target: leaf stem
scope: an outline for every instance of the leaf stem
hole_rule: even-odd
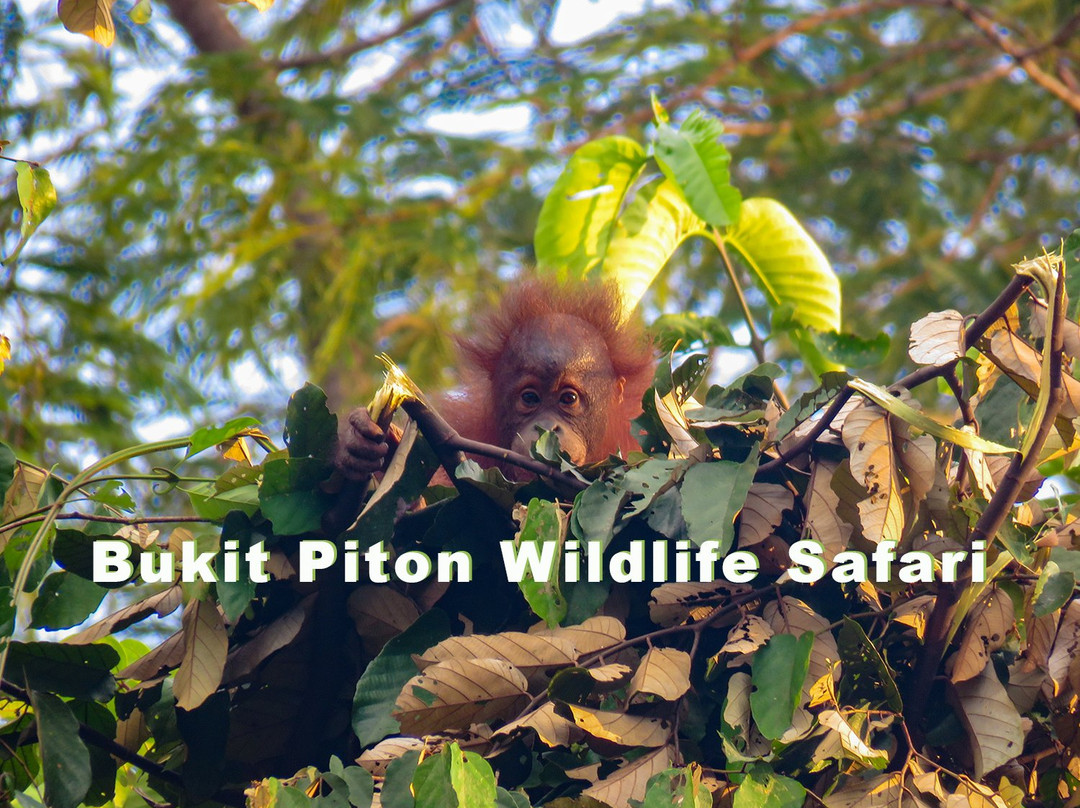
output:
[[[726,249],[724,240],[713,228],[711,236],[721,255],[724,266],[730,280],[747,325],[750,337],[750,347],[758,363],[763,365],[767,360],[765,349],[765,343],[757,331],[752,314],[739,281],[738,275]],[[775,379],[773,385],[773,394],[777,401],[784,410],[789,409],[789,402]]]

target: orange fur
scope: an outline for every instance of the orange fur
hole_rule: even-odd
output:
[[[614,283],[576,282],[563,284],[533,279],[518,282],[505,294],[497,308],[483,313],[474,320],[468,332],[456,340],[460,352],[465,395],[445,401],[449,420],[464,436],[489,443],[498,443],[495,414],[502,403],[493,401],[491,391],[492,379],[511,334],[533,319],[558,314],[570,315],[579,318],[595,329],[606,343],[614,372],[625,381],[622,400],[610,403],[606,432],[598,448],[588,459],[591,463],[603,459],[609,454],[625,453],[639,447],[632,436],[630,420],[641,412],[641,397],[652,381],[655,365],[655,358],[643,327],[637,319],[621,322],[622,302],[618,288]]]

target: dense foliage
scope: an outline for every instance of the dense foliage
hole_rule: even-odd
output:
[[[111,5],[116,39],[108,51],[59,26],[56,3],[0,1],[0,136],[6,157],[38,161],[52,173],[62,204],[16,262],[0,269],[3,327],[13,349],[0,398],[1,437],[31,453],[46,445],[73,471],[89,448],[105,454],[164,414],[184,414],[192,425],[253,411],[275,424],[288,391],[277,379],[309,377],[326,389],[335,408],[364,399],[376,385],[378,350],[389,350],[425,388],[448,384],[446,326],[460,317],[461,303],[490,293],[492,278],[533,262],[532,236],[540,204],[575,146],[601,134],[651,138],[650,91],[665,103],[677,123],[701,107],[724,122],[734,178],[747,196],[781,199],[814,233],[846,284],[846,328],[873,340],[881,329],[896,337],[875,379],[885,383],[903,360],[905,328],[929,309],[980,310],[1009,278],[1003,266],[1041,245],[1051,249],[1077,222],[1077,9],[1062,0],[1013,0],[976,4],[960,0],[876,0],[839,5],[757,0],[651,4],[592,22],[604,4],[443,0],[431,4],[297,0],[221,6],[214,0],[64,0],[60,16],[71,28],[92,33]],[[675,256],[666,283],[651,290],[649,302],[661,311],[716,316],[729,330],[743,319],[714,253],[691,242]],[[18,238],[15,170],[0,162],[0,211],[7,258]],[[746,302],[762,325],[770,320],[765,298],[750,289]]]
[[[574,153],[541,212],[535,243],[542,270],[618,278],[633,302],[690,236],[714,245],[740,298],[734,252],[772,310],[774,327],[821,377],[807,392],[783,391],[783,368],[768,362],[735,379],[711,384],[709,355],[722,331],[682,317],[657,326],[659,340],[675,345],[642,401],[641,452],[579,470],[561,453],[554,433],[540,435],[529,458],[497,451],[538,476],[523,484],[477,464],[395,369],[389,381],[410,417],[387,471],[359,497],[337,479],[332,463],[338,423],[321,389],[308,384],[290,398],[280,450],[250,417],[106,456],[69,479],[1,452],[4,629],[26,624],[44,634],[3,646],[3,784],[11,795],[37,794],[47,806],[199,804],[414,808],[545,805],[619,808],[728,805],[739,808],[1073,805],[1080,785],[1080,555],[1074,494],[1037,496],[1046,473],[1076,479],[1080,323],[1068,316],[1067,278],[1076,268],[1080,231],[1051,254],[1020,262],[993,302],[971,320],[953,309],[926,314],[910,326],[909,358],[920,366],[887,389],[836,369],[860,340],[830,329],[840,318],[835,276],[813,241],[783,205],[736,191],[715,122],[699,114],[675,128],[658,105],[652,150],[624,137],[595,140]],[[941,381],[956,405],[944,418],[923,413],[909,391]],[[192,463],[215,445],[230,464],[207,477]],[[185,493],[193,515],[160,513],[164,493]],[[758,355],[776,334],[758,334],[746,310]],[[119,602],[107,617],[93,616],[107,596]],[[429,485],[440,464],[453,486]],[[125,473],[136,459],[152,471]]]

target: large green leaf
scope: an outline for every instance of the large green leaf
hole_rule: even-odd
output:
[[[42,769],[45,789],[44,803],[51,808],[75,808],[81,803],[91,784],[91,770],[88,750],[79,736],[79,725],[67,704],[55,695],[31,690],[30,696],[37,724],[38,736],[42,753]]]
[[[737,223],[722,235],[724,242],[734,247],[746,262],[757,284],[773,308],[788,304],[792,307],[792,318],[795,323],[823,332],[839,331],[841,318],[841,295],[839,282],[822,250],[789,210],[777,201],[766,198],[751,198],[743,201],[741,215]],[[818,359],[818,372],[831,369],[824,360]]]
[[[754,451],[743,463],[724,460],[695,463],[685,474],[681,485],[682,511],[690,540],[700,546],[704,540],[720,540],[720,553],[726,553],[734,541],[734,521],[745,502],[757,468],[758,453]]]
[[[530,544],[535,546],[537,557],[542,557],[544,544],[553,543],[557,544],[556,559],[561,559],[562,543],[565,537],[567,520],[556,503],[534,498],[530,501],[518,538],[518,546]],[[567,603],[559,584],[559,566],[557,560],[548,581],[538,581],[527,571],[518,586],[533,612],[550,627],[558,626],[567,613]]]
[[[403,685],[418,672],[411,655],[422,653],[450,635],[449,620],[443,612],[433,609],[420,617],[405,631],[387,642],[379,654],[367,667],[357,684],[352,709],[352,725],[361,745],[368,746],[401,729],[399,723],[390,713]]]
[[[739,220],[741,193],[730,184],[730,155],[719,139],[724,130],[720,122],[696,108],[677,130],[666,123],[659,123],[654,148],[655,159],[666,176],[679,187],[693,212],[710,225],[718,227],[730,225]]]
[[[645,149],[629,138],[613,136],[589,142],[575,152],[544,202],[538,220],[534,241],[536,259],[541,268],[558,272],[562,276],[581,277],[603,260],[611,238],[614,224],[626,196],[646,161]]]
[[[695,215],[675,184],[666,179],[640,189],[621,215],[614,229],[603,264],[603,274],[607,277],[616,279],[622,289],[625,307],[629,310],[636,306],[654,279],[681,243],[690,236],[705,234],[706,224]]]
[[[752,766],[736,792],[733,803],[734,808],[800,808],[804,803],[806,793],[804,788],[798,781],[774,773],[768,764],[760,763]]]
[[[754,720],[763,736],[773,740],[778,739],[790,728],[795,709],[798,705],[809,666],[809,659],[814,640],[813,632],[804,632],[799,638],[791,634],[776,634],[769,639],[764,646],[757,650],[752,661],[752,682],[754,689],[750,696],[750,705]]]

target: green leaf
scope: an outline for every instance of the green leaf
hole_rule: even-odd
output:
[[[31,236],[48,216],[57,203],[57,196],[49,172],[45,169],[25,161],[18,161],[15,166],[17,177],[17,191],[22,211],[20,238],[13,251],[4,261],[9,262],[16,259]]]
[[[681,243],[690,236],[707,233],[705,223],[695,215],[675,184],[666,179],[658,183],[652,183],[638,190],[629,202],[614,227],[602,267],[604,277],[615,279],[622,290],[624,306],[627,311],[632,310]]]
[[[352,726],[361,746],[369,746],[389,735],[400,731],[400,723],[390,714],[402,687],[418,672],[411,655],[418,655],[450,636],[449,620],[443,612],[434,609],[423,614],[406,630],[386,643],[378,655],[367,667],[357,684],[352,707]]]
[[[322,516],[329,506],[330,498],[321,488],[321,484],[331,474],[331,467],[324,460],[308,457],[269,459],[264,465],[263,481],[259,488],[259,501],[262,514],[272,522],[275,535],[296,535],[320,529]]]
[[[249,567],[244,558],[252,543],[252,531],[250,519],[243,513],[235,510],[229,512],[225,517],[220,538],[221,549],[215,560],[215,570],[218,576],[218,581],[215,585],[218,603],[222,608],[228,622],[233,623],[244,613],[255,594],[256,584],[251,580]],[[239,560],[236,581],[226,580],[225,569],[225,541],[236,540],[240,546],[230,553]]]
[[[902,699],[892,673],[877,647],[870,640],[860,625],[846,616],[837,638],[844,674],[841,684],[845,691],[875,702],[884,696],[888,708],[899,712],[903,709]],[[845,704],[857,702],[844,700]]]
[[[450,758],[450,782],[460,806],[493,806],[496,799],[496,786],[495,775],[489,763],[480,755],[474,752],[461,750],[456,743],[451,743],[441,752]]]
[[[37,725],[39,742],[41,746],[43,779],[45,788],[44,801],[49,808],[75,808],[81,803],[91,784],[91,767],[89,753],[79,734],[79,724],[69,708],[61,699],[54,695],[31,690],[30,695]]]
[[[192,433],[185,458],[189,458],[207,449],[218,445],[234,437],[244,430],[259,425],[259,421],[252,417],[245,416],[230,420],[220,427],[213,426],[201,428]]]
[[[654,151],[655,159],[668,179],[677,185],[695,215],[714,227],[727,226],[739,220],[741,193],[730,184],[730,155],[719,139],[724,132],[720,122],[699,109],[695,109],[677,130],[665,122],[658,123]]]
[[[721,541],[720,553],[725,554],[730,548],[734,539],[734,520],[744,504],[758,466],[758,452],[754,450],[742,464],[725,460],[694,463],[686,472],[681,483],[682,510],[689,537],[699,547],[703,541],[712,539]]]
[[[697,766],[688,766],[683,768],[668,769],[650,778],[641,808],[670,808],[677,805],[681,808],[711,808],[713,803],[712,794],[701,782],[701,769]]]
[[[97,609],[107,592],[105,588],[80,576],[62,570],[50,574],[41,585],[31,609],[31,627],[52,630],[71,628],[81,623]]]
[[[93,549],[95,537],[73,528],[58,528],[52,546],[53,560],[63,569],[88,581],[93,581]],[[133,544],[130,560],[137,575],[139,567],[139,559],[143,551]],[[113,584],[99,585],[109,589],[125,586],[129,582],[122,582]]]
[[[544,202],[540,212],[534,239],[536,259],[541,269],[555,272],[564,277],[583,277],[605,258],[616,220],[626,197],[646,161],[645,152],[639,144],[629,138],[614,136],[591,141],[575,151]]]
[[[516,541],[517,546],[535,544],[538,556],[542,555],[543,545],[552,542],[556,543],[556,559],[548,581],[537,582],[527,571],[518,585],[533,612],[551,627],[558,626],[567,613],[567,602],[561,591],[559,580],[561,568],[562,546],[565,536],[567,519],[556,503],[535,498],[530,501]]]
[[[144,25],[150,21],[152,14],[152,6],[150,0],[138,0],[132,7],[129,12],[129,17],[133,23],[140,25]]]
[[[814,639],[813,633],[808,631],[797,637],[792,634],[775,634],[753,656],[751,677],[754,690],[750,696],[751,713],[762,735],[771,740],[779,739],[791,726],[792,717],[800,699],[809,664],[809,659]]]
[[[745,261],[756,284],[774,309],[791,304],[791,319],[796,323],[822,332],[839,331],[841,323],[841,295],[839,282],[822,250],[789,210],[777,201],[766,198],[744,199],[739,221],[722,234],[723,241],[735,248]],[[817,373],[839,369],[819,355],[812,345],[796,338],[803,355]]]
[[[755,764],[751,768],[737,790],[733,802],[733,808],[802,808],[806,794],[805,788],[796,780],[774,773],[768,764]]]
[[[1036,588],[1038,593],[1033,608],[1033,615],[1037,618],[1051,613],[1065,604],[1072,597],[1075,587],[1075,580],[1072,572],[1062,571],[1046,573],[1052,569],[1057,570],[1059,565],[1051,561],[1044,571]]]
[[[883,362],[888,355],[891,343],[890,337],[883,331],[871,338],[864,338],[854,334],[839,332],[819,332],[809,329],[809,338],[824,357],[828,360],[848,368],[863,368]]]
[[[365,769],[358,766],[350,766],[340,771],[340,776],[347,786],[349,791],[349,803],[357,808],[369,808],[373,800],[374,786],[372,775]]]
[[[338,419],[327,407],[327,399],[325,393],[317,386],[307,383],[304,387],[294,393],[288,401],[284,433],[284,441],[289,451],[290,457],[316,457],[331,461],[337,438]]]
[[[413,795],[413,780],[418,767],[418,763],[420,754],[418,750],[411,750],[388,764],[380,796],[380,803],[383,808],[413,808],[416,804]]]
[[[885,409],[890,413],[918,429],[959,446],[986,454],[1007,454],[1017,450],[984,439],[971,432],[963,431],[936,421],[921,413],[891,394],[886,389],[859,378],[849,380],[848,385]]]
[[[704,316],[691,312],[662,315],[651,324],[650,331],[654,335],[655,347],[662,353],[668,354],[677,349],[683,351],[697,346],[706,348],[732,346],[736,344],[733,335],[720,317]]]
[[[9,446],[0,441],[0,502],[3,502],[6,493],[13,481],[16,464],[16,456]],[[0,370],[2,370],[2,365],[0,365]]]
[[[847,384],[851,377],[847,374],[842,372],[827,372],[821,375],[819,388],[803,394],[781,416],[776,425],[777,441],[783,439],[793,429],[831,401]]]
[[[45,642],[11,642],[3,677],[18,686],[26,687],[29,681],[33,687],[67,697],[105,701],[115,693],[116,683],[111,671],[119,660],[119,654],[106,644],[73,645]]]

